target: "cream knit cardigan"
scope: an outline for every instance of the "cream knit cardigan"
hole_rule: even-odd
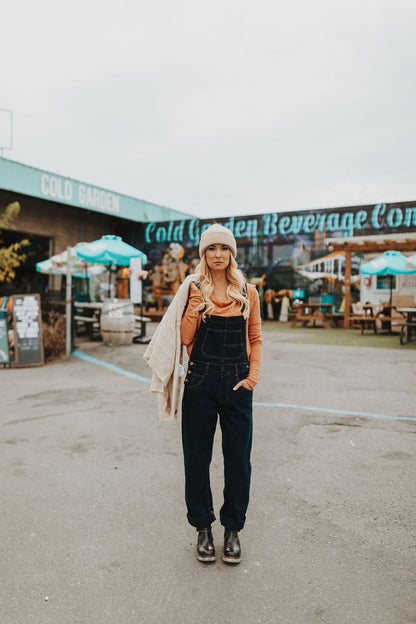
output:
[[[199,275],[194,274],[187,277],[178,290],[157,328],[143,356],[153,371],[150,391],[158,393],[159,409],[159,421],[172,421],[178,419],[181,414],[181,399],[183,387],[184,374],[180,375],[181,366],[187,365],[187,355],[181,342],[181,336],[180,332],[182,317],[186,307],[191,283],[198,281]],[[186,361],[184,363],[184,350]]]

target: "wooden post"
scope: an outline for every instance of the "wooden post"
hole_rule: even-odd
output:
[[[67,247],[67,261],[66,284],[66,350],[66,355],[69,356],[72,352],[72,274],[71,251],[71,247]]]
[[[344,292],[345,301],[344,320],[344,328],[349,328],[350,307],[351,303],[351,251],[347,246],[345,249],[345,269]]]

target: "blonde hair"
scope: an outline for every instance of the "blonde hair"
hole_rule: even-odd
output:
[[[242,312],[244,320],[249,317],[250,309],[250,304],[245,286],[246,282],[243,273],[237,268],[237,264],[234,256],[230,252],[230,262],[226,269],[226,279],[228,284],[226,291],[227,296],[232,299],[232,308],[236,303]],[[203,320],[207,314],[212,314],[216,307],[212,301],[212,297],[214,290],[214,285],[211,271],[206,261],[205,253],[204,252],[199,264],[195,269],[195,273],[199,273],[199,287],[202,298],[201,304],[197,307],[197,312],[202,312]]]

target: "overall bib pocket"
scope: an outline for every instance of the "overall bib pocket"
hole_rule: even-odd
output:
[[[245,344],[241,340],[241,330],[229,330],[223,331],[209,327],[207,327],[203,339],[201,346],[202,354],[211,361],[225,361],[234,362],[242,360],[245,354]]]

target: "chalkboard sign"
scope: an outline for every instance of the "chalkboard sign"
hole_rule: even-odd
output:
[[[0,364],[4,365],[9,364],[10,360],[9,348],[8,341],[8,328],[7,324],[8,314],[6,310],[0,310]]]
[[[42,340],[42,331],[40,305],[40,299],[39,295],[15,295],[13,298],[13,312],[14,324],[15,346],[15,362],[16,366],[31,366],[44,364],[44,358]]]

